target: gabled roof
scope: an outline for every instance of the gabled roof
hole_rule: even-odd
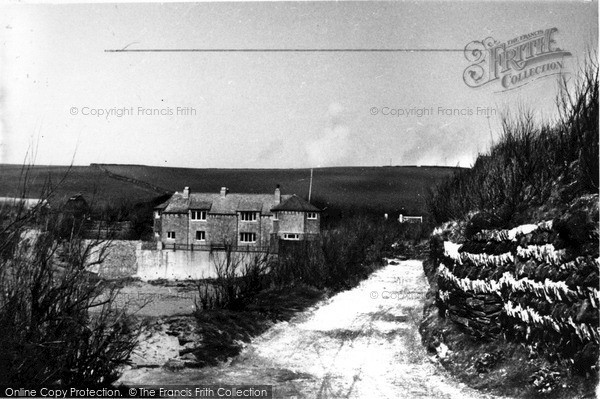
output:
[[[227,193],[224,197],[219,193],[190,193],[188,198],[184,198],[182,193],[176,192],[169,200],[155,207],[155,209],[161,210],[165,213],[177,214],[186,213],[190,210],[206,210],[210,214],[225,214],[234,215],[238,212],[243,211],[250,211],[259,212],[263,215],[272,215],[272,210],[302,211],[317,212],[320,210],[303,199],[295,195],[281,195],[281,204],[275,205],[275,194],[263,194]]]
[[[189,209],[198,210],[210,210],[212,203],[213,202],[206,198],[199,198],[199,197],[192,194],[189,199]]]
[[[251,211],[260,212],[265,215],[271,215],[270,209],[275,205],[275,198],[273,194],[240,194],[234,193],[232,194],[228,194],[224,197],[219,194],[214,194],[214,198],[209,213],[218,214],[234,214],[239,211]],[[282,196],[282,198],[286,198],[290,196]]]
[[[290,211],[313,212],[320,212],[320,210],[316,207],[300,197],[294,194],[291,197],[284,201],[282,197],[282,203],[270,209],[273,211]]]
[[[166,201],[154,207],[154,209],[158,210],[163,209],[164,209],[168,206],[169,202],[169,200]]]
[[[169,200],[166,207],[163,212],[166,213],[187,213],[189,210],[189,199],[185,199],[181,193],[176,192]]]

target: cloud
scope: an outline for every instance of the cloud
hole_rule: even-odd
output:
[[[333,102],[327,107],[323,119],[327,124],[319,131],[305,136],[289,137],[274,137],[258,154],[253,162],[271,167],[323,167],[346,166],[372,166],[393,164],[398,165],[432,165],[469,167],[474,162],[478,151],[484,151],[489,144],[489,131],[479,132],[458,123],[444,121],[428,124],[419,121],[405,129],[379,129],[371,127],[360,130],[352,127],[347,111],[339,102]]]
[[[400,158],[402,164],[409,165],[440,165],[469,167],[474,161],[478,151],[483,151],[486,144],[487,136],[478,134],[466,128],[457,128],[450,124],[446,124],[441,126],[427,125],[418,125],[407,130],[405,145]]]
[[[356,148],[356,143],[345,120],[344,112],[344,108],[339,102],[333,102],[328,107],[327,113],[328,125],[323,130],[320,136],[310,142],[306,143],[305,148],[309,165],[315,167],[353,165],[356,160],[352,158]]]

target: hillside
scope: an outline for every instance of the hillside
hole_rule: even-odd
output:
[[[403,207],[409,212],[421,214],[425,208],[425,196],[427,189],[452,173],[456,168],[422,167],[406,167],[356,167],[318,168],[314,170],[313,179],[312,201],[323,207],[347,210],[361,210],[384,213],[397,213]],[[200,169],[157,167],[134,165],[98,165],[111,173],[147,182],[170,191],[181,191],[185,185],[198,192],[218,192],[221,186],[227,186],[231,192],[272,192],[276,185],[281,184],[283,193],[292,193],[308,198],[310,175],[310,169]]]
[[[87,198],[94,198],[100,203],[138,202],[147,201],[168,191],[180,191],[186,186],[197,192],[218,192],[221,186],[227,186],[231,192],[271,192],[280,183],[283,193],[292,193],[308,198],[310,169],[201,169],[145,166],[141,165],[119,165],[93,164],[89,166],[73,166],[64,181],[57,189],[56,198],[64,198],[80,192]],[[398,213],[403,208],[409,213],[423,214],[425,207],[425,196],[428,189],[454,172],[457,168],[404,166],[400,167],[355,167],[319,168],[314,170],[313,181],[312,201],[324,208],[346,211],[364,211],[382,213]],[[31,172],[29,196],[34,197],[39,193],[48,176],[55,185],[67,173],[68,167],[33,166]],[[0,196],[13,195],[19,191],[19,177],[22,167],[14,165],[0,165]]]
[[[430,242],[430,258],[425,264],[425,271],[431,283],[430,299],[421,329],[424,342],[432,351],[437,351],[443,365],[468,384],[481,389],[510,396],[556,398],[593,397],[598,380],[600,341],[598,280],[600,272],[599,248],[598,111],[598,67],[593,63],[568,87],[564,84],[558,98],[560,119],[542,124],[534,123],[531,113],[524,112],[504,121],[504,131],[500,141],[486,154],[480,156],[472,169],[457,174],[437,187],[428,200],[432,215],[440,225],[435,229]]]
[[[22,195],[24,182],[26,182],[26,197],[38,198],[47,184],[55,188],[50,200],[51,204],[60,204],[73,195],[80,193],[85,197],[88,202],[101,206],[107,204],[117,205],[123,202],[139,202],[148,201],[161,194],[153,190],[126,182],[117,180],[96,168],[88,166],[47,166],[39,165],[28,168],[27,175],[23,175],[23,165],[0,164],[0,196],[14,197]]]

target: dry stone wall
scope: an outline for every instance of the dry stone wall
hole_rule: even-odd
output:
[[[572,218],[568,216],[534,224],[525,224],[509,230],[492,229],[480,231],[468,237],[464,234],[460,223],[449,223],[435,230],[431,242],[431,253],[437,272],[437,304],[442,314],[448,317],[467,333],[478,339],[490,339],[502,333],[507,339],[527,344],[555,361],[570,363],[577,369],[584,371],[596,368],[600,340],[599,317],[600,295],[598,288],[600,261],[598,253],[597,205],[591,217],[595,226],[585,223],[570,227],[573,232],[580,231],[579,240],[572,240],[563,228]]]

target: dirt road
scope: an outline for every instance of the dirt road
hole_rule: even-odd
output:
[[[228,364],[201,369],[188,369],[172,372],[161,369],[131,369],[122,376],[121,383],[130,384],[269,384],[274,386],[274,398],[479,398],[490,397],[474,391],[451,379],[435,362],[421,345],[418,327],[427,286],[420,261],[411,260],[388,265],[371,276],[354,289],[341,293],[300,314],[289,322],[279,323],[246,347],[241,355]]]

